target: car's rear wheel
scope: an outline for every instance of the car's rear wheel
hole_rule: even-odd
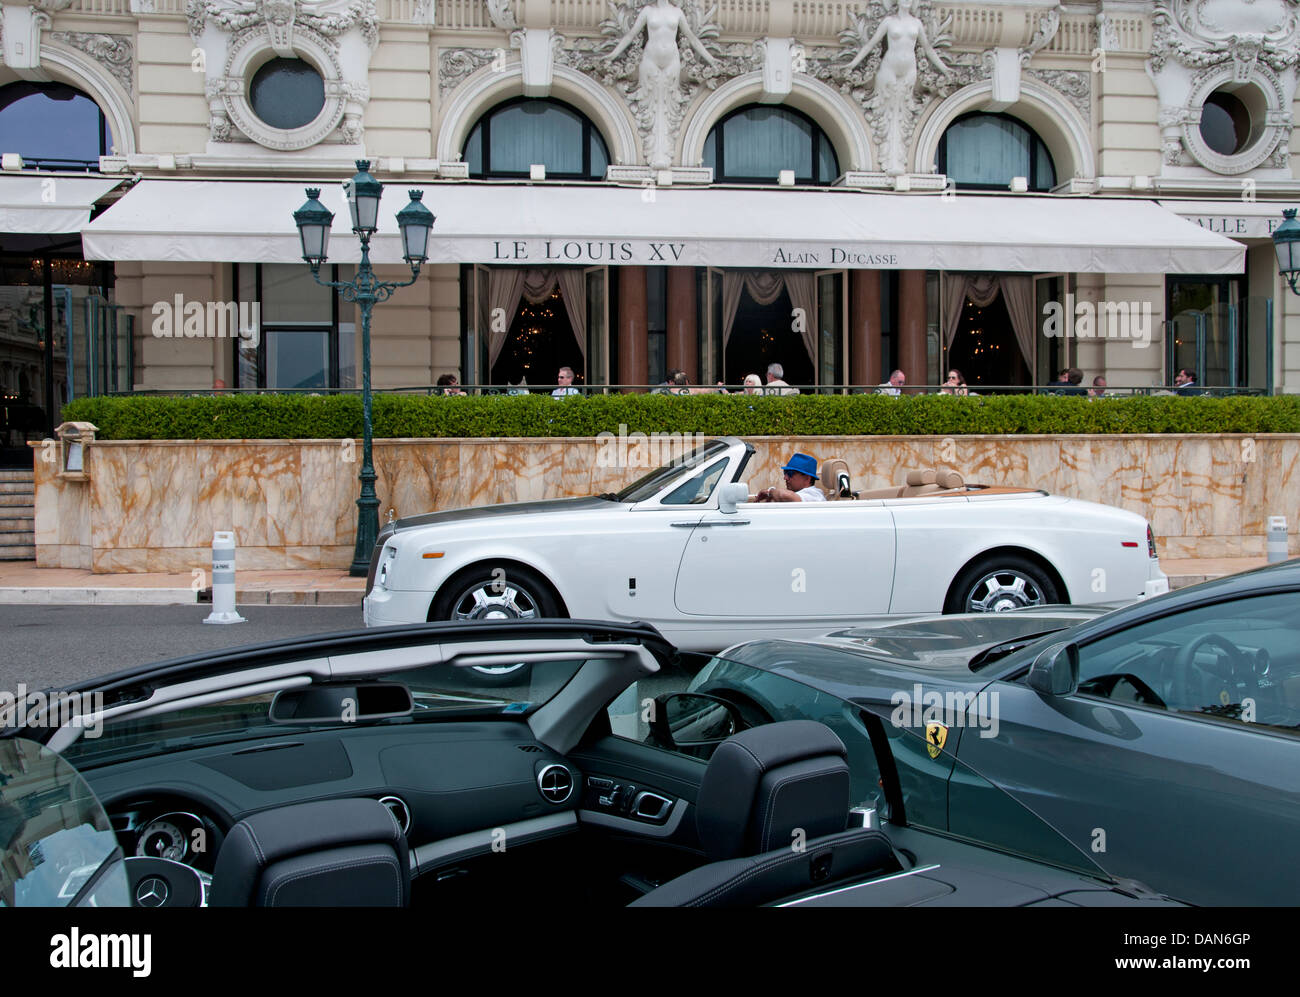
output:
[[[445,586],[433,603],[428,617],[432,621],[463,622],[553,618],[561,616],[557,602],[548,585],[532,572],[516,565],[485,563],[462,573]],[[530,669],[526,663],[498,666],[474,666],[472,670],[483,685],[504,686],[526,682]]]
[[[1001,612],[1020,608],[1058,603],[1063,599],[1055,583],[1043,569],[1026,558],[1013,555],[1000,555],[977,561],[962,572],[950,590],[944,606],[944,613]]]

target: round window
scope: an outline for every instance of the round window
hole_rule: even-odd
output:
[[[1200,134],[1212,151],[1225,156],[1236,155],[1248,146],[1252,137],[1251,114],[1245,104],[1234,94],[1220,89],[1205,99],[1201,114]]]
[[[306,61],[294,58],[275,58],[261,66],[253,76],[249,89],[249,101],[255,114],[266,124],[272,127],[285,130],[295,129],[309,124],[318,116],[325,104],[324,82],[320,73]]]

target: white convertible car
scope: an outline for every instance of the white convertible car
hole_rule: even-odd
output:
[[[996,611],[1053,603],[1111,603],[1135,599],[1166,587],[1149,524],[1138,515],[1108,506],[1046,494],[1042,490],[965,484],[954,471],[914,470],[902,486],[854,494],[845,461],[826,460],[819,476],[830,502],[756,503],[742,482],[754,448],[730,437],[710,441],[614,494],[453,510],[399,520],[383,528],[373,554],[364,606],[366,625],[546,617],[650,622],[681,649],[711,651],[759,636],[800,636],[876,617],[943,612]]]

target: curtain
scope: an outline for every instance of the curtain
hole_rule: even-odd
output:
[[[518,309],[523,289],[525,271],[515,268],[493,268],[489,274],[488,297],[486,305],[487,314],[483,319],[489,345],[488,370],[483,373],[485,384],[505,344],[510,326]],[[499,324],[492,321],[491,316],[499,308],[504,311],[505,321]]]
[[[560,290],[571,325],[585,365],[587,354],[587,320],[586,275],[582,268],[564,268],[557,271]]]
[[[799,272],[759,271],[727,271],[723,273],[722,296],[722,339],[724,350],[733,331],[742,292],[746,292],[759,305],[770,305],[778,299],[783,291],[790,296],[792,309],[802,309],[805,319],[802,338],[810,360],[816,363],[816,283],[814,274]]]
[[[802,336],[810,360],[816,367],[817,355],[817,322],[816,279],[814,273],[790,272],[784,275],[785,286],[790,297],[793,309],[801,309],[804,317]]]
[[[566,312],[581,353],[585,361],[587,313],[585,291],[585,274],[581,268],[538,269],[496,268],[489,273],[488,316],[484,324],[489,330],[489,371],[499,357],[522,300],[534,305],[544,302],[559,285]],[[490,315],[499,307],[505,314],[504,328],[497,332],[490,324]]]
[[[1033,277],[1027,276],[1018,276],[1002,276],[1001,281],[1001,289],[1004,303],[1011,321],[1017,342],[1028,369],[1033,369],[1033,344],[1036,331],[1036,301]]]
[[[969,300],[978,308],[988,307],[1001,294],[1010,319],[1017,344],[1028,366],[1032,365],[1033,340],[1035,333],[1035,298],[1032,277],[1014,275],[966,274],[944,274],[943,330],[944,348],[950,348],[958,331],[965,302]]]

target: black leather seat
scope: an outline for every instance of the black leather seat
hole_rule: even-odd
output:
[[[831,729],[815,721],[797,720],[769,724],[738,733],[718,746],[708,765],[697,800],[697,829],[709,863],[663,885],[635,901],[631,906],[682,906],[725,907],[764,904],[819,888],[850,877],[897,871],[901,868],[888,840],[876,830],[845,830],[850,806],[850,779],[844,744]]]
[[[391,811],[372,799],[340,799],[293,805],[257,813],[235,824],[221,846],[212,876],[211,906],[406,906],[411,889],[408,844]]]

